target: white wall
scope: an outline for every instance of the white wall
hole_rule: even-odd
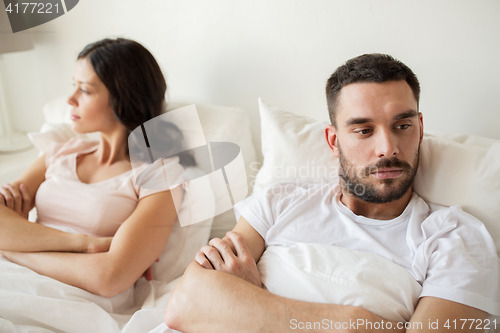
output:
[[[324,87],[326,80],[336,67],[348,59],[363,53],[378,52],[391,54],[411,67],[420,79],[422,88],[421,107],[427,129],[478,135],[499,139],[500,109],[500,0],[460,0],[425,1],[419,0],[308,0],[147,0],[82,0],[75,8],[64,16],[32,30],[36,46],[34,51],[5,55],[1,69],[15,128],[26,131],[36,130],[42,123],[41,107],[46,101],[69,92],[75,57],[86,44],[108,36],[122,36],[135,39],[150,49],[164,69],[172,100],[240,106],[250,114],[255,143],[260,144],[257,96],[295,113],[327,120]]]

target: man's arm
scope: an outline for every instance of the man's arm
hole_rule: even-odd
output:
[[[170,297],[166,313],[165,321],[169,327],[186,332],[282,332],[293,331],[305,322],[321,322],[320,332],[346,332],[353,331],[352,323],[361,320],[373,322],[389,322],[364,309],[358,307],[339,305],[318,304],[293,300],[277,296],[261,289],[260,277],[255,265],[264,251],[265,244],[263,239],[244,218],[241,218],[233,232],[222,240],[213,240],[197,254],[195,262],[191,263]],[[341,330],[335,330],[335,322],[341,323]],[[379,330],[379,332],[395,332],[404,330]],[[391,327],[396,328],[396,323],[391,321]],[[255,271],[259,282],[255,282]],[[246,259],[253,257],[252,263]]]
[[[209,333],[214,332],[267,332],[272,333],[293,331],[292,326],[294,318],[297,322],[314,321],[320,321],[324,318],[336,319],[341,322],[348,321],[355,307],[330,305],[328,315],[322,308],[325,304],[306,303],[280,297],[264,290],[233,275],[218,271],[204,269],[196,262],[192,262],[171,295],[167,307],[165,320],[168,327],[187,333],[204,332]],[[320,330],[325,333],[329,330]]]
[[[272,294],[233,275],[218,271],[204,269],[194,261],[188,268],[169,299],[165,320],[168,327],[187,333],[206,332],[267,332],[271,333],[284,332],[295,332],[309,323],[320,323],[309,332],[428,332],[479,332],[483,330],[474,330],[479,323],[479,328],[484,327],[485,312],[470,307],[438,298],[426,297],[421,299],[414,315],[409,323],[405,324],[388,321],[360,307],[312,303],[288,299]],[[444,326],[449,318],[450,328]],[[439,326],[433,326],[437,319]],[[464,319],[469,319],[463,327]],[[483,319],[482,323],[475,319]],[[457,324],[453,326],[454,318]],[[474,318],[474,325],[470,326]]]
[[[435,332],[483,332],[486,325],[484,322],[487,317],[487,313],[478,309],[454,302],[434,297],[425,297],[421,298],[413,315],[410,321],[407,325],[407,333],[426,332],[430,331]]]
[[[252,270],[252,267],[245,269],[237,266],[236,272],[231,272],[232,263],[226,266],[225,258],[229,258],[227,246],[222,246],[220,240],[211,243],[219,249],[220,254],[204,249],[197,256],[197,262],[191,263],[181,280],[170,297],[164,322],[170,327],[185,332],[280,332],[295,331],[308,323],[317,323],[316,329],[320,332],[403,332],[421,332],[430,330],[429,325],[437,320],[441,323],[437,329],[431,328],[433,332],[448,332],[453,331],[444,326],[446,319],[450,320],[464,318],[470,319],[467,325],[456,332],[474,332],[469,327],[472,319],[484,319],[486,314],[479,310],[457,303],[431,297],[422,298],[411,321],[405,328],[404,323],[391,322],[380,317],[367,310],[359,307],[330,304],[321,304],[298,301],[285,298],[272,294],[252,284],[251,280],[244,281],[239,273],[246,270]],[[234,230],[241,234],[241,239],[233,237],[225,238],[235,244],[232,253],[244,252],[245,247],[238,244],[241,240],[251,239],[247,250],[257,262],[264,250],[264,239],[242,218]],[[215,262],[211,265],[207,259]],[[245,262],[241,261],[237,265]],[[217,270],[213,270],[214,265]]]

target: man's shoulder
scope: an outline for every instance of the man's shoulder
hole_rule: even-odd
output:
[[[419,197],[428,207],[428,212],[426,217],[423,222],[428,226],[433,225],[439,230],[443,228],[448,229],[455,229],[461,227],[484,228],[484,224],[476,217],[465,211],[458,205],[446,206],[429,202],[420,197]]]
[[[438,204],[428,201],[423,198],[419,196],[414,192],[417,196],[423,202],[428,206],[429,212],[429,216],[432,215],[448,215],[452,214],[457,215],[466,215],[470,216],[472,215],[466,213],[459,205],[455,205],[449,206]]]
[[[447,215],[451,213],[458,214],[458,215],[463,214],[470,215],[465,212],[462,209],[459,205],[456,205],[448,206],[434,203],[427,200],[414,191],[413,190],[413,194],[417,202],[418,200],[422,205],[426,205],[428,208],[428,215]]]
[[[433,213],[440,214],[448,214],[453,211],[458,210],[463,212],[463,211],[460,206],[456,205],[452,206],[441,205],[426,201],[427,206],[428,204],[430,214],[435,214]]]

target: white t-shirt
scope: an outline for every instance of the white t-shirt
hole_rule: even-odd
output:
[[[420,297],[431,296],[453,301],[477,308],[494,315],[500,315],[500,260],[497,255],[494,242],[482,222],[465,212],[458,206],[446,207],[427,203],[415,193],[403,213],[392,220],[378,220],[356,215],[340,202],[340,188],[337,181],[329,183],[303,183],[285,182],[276,184],[257,194],[251,196],[235,205],[237,219],[242,215],[264,239],[267,246],[281,246],[290,247],[297,243],[314,243],[325,244],[377,254],[405,268],[423,287]]]

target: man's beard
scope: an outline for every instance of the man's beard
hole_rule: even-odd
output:
[[[383,159],[373,165],[369,165],[357,173],[356,168],[349,163],[343,154],[339,143],[338,147],[339,151],[339,156],[340,168],[339,172],[340,182],[343,192],[351,194],[366,202],[380,204],[394,201],[402,198],[412,185],[418,168],[419,159],[420,143],[415,156],[413,166],[394,157]],[[398,168],[402,169],[402,173],[399,178],[376,179],[387,186],[396,186],[385,193],[383,190],[378,190],[376,186],[367,181],[372,172],[384,168]]]

